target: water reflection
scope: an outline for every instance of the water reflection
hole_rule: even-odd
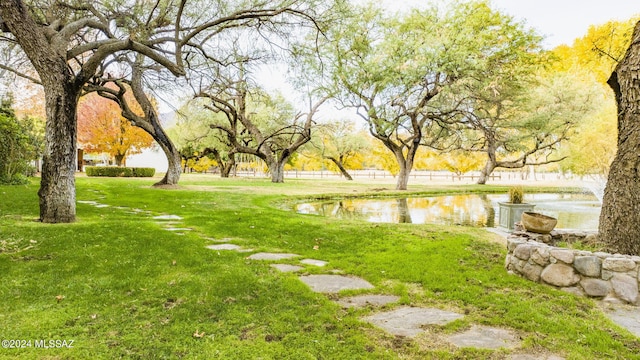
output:
[[[463,195],[389,199],[348,199],[300,204],[295,206],[295,211],[306,214],[313,214],[348,219],[358,219],[370,222],[397,223],[428,223],[448,225],[460,225],[480,227],[494,227],[497,222],[498,202],[507,201],[507,195],[477,194]],[[591,230],[597,229],[600,210],[600,204],[595,196],[588,194],[530,194],[524,197],[526,202],[534,203],[538,212],[558,218],[557,228]]]

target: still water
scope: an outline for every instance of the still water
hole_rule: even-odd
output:
[[[469,194],[461,195],[387,199],[350,199],[314,202],[295,205],[295,209],[298,213],[330,216],[345,219],[358,219],[370,222],[395,223],[414,223],[419,224],[426,223],[448,225],[461,225],[481,227],[495,227],[498,223],[498,203],[507,201],[507,195],[489,194]],[[601,207],[597,198],[590,194],[527,194],[524,201],[536,205],[534,211],[558,218],[557,228],[568,229],[593,230],[598,229],[598,221]]]

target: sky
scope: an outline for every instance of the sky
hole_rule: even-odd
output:
[[[640,14],[640,0],[515,0],[492,0],[495,8],[502,10],[520,20],[524,20],[527,25],[536,29],[541,35],[545,36],[545,46],[554,47],[561,44],[571,45],[574,39],[584,36],[590,25],[599,25],[611,20],[627,20],[636,15]]]
[[[627,20],[635,15],[640,14],[640,0],[490,0],[495,8],[513,16],[517,20],[524,21],[527,26],[535,28],[539,34],[545,36],[544,46],[550,49],[561,44],[571,45],[574,39],[584,36],[590,25],[597,25],[605,23],[610,20]],[[425,0],[378,0],[389,9],[397,9],[423,6],[429,2]]]

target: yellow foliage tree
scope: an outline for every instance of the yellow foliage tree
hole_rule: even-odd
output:
[[[564,169],[580,174],[598,175],[604,177],[608,176],[609,166],[615,155],[617,145],[617,117],[615,101],[607,82],[617,64],[624,55],[626,50],[629,46],[634,27],[640,17],[635,17],[625,21],[611,21],[601,25],[591,26],[585,36],[575,40],[572,46],[561,45],[552,51],[559,60],[555,65],[554,69],[573,72],[586,80],[596,81],[600,84],[598,97],[591,101],[599,107],[592,116],[582,119],[568,146],[564,151],[568,158],[563,165]]]
[[[457,151],[452,151],[435,156],[432,163],[435,169],[440,170],[446,170],[455,173],[458,177],[470,171],[479,170],[484,164],[486,155],[477,152]]]
[[[601,25],[592,25],[584,36],[575,40],[572,46],[563,45],[553,50],[554,55],[561,60],[555,65],[561,70],[570,70],[573,68],[585,69],[604,85],[606,83],[617,64],[624,55],[630,43],[633,30],[636,23],[640,18],[639,16],[625,21],[610,21]]]

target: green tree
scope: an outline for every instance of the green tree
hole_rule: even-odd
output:
[[[38,155],[38,142],[37,135],[32,131],[34,123],[30,117],[23,120],[18,120],[12,107],[12,98],[10,96],[0,100],[0,183],[7,184],[22,184],[27,182],[27,176],[31,170],[30,161],[35,160]]]
[[[230,140],[225,134],[215,130],[211,127],[211,123],[218,123],[224,120],[219,118],[224,115],[213,113],[205,108],[206,101],[203,99],[193,99],[184,105],[177,113],[178,119],[176,125],[167,131],[176,145],[183,161],[183,165],[186,169],[189,164],[195,164],[206,157],[213,157],[220,171],[221,177],[229,177],[232,171],[235,167],[235,152],[232,147]]]
[[[456,150],[439,154],[431,155],[430,164],[432,169],[440,170],[440,169],[449,171],[454,173],[459,177],[470,171],[478,170],[482,167],[483,161],[481,154],[473,152]]]
[[[473,100],[471,104],[472,111],[463,123],[476,133],[471,135],[472,141],[462,147],[474,151],[480,151],[488,155],[478,183],[484,185],[495,168],[517,169],[530,165],[542,165],[561,161],[566,158],[559,153],[560,145],[568,140],[578,123],[593,110],[594,84],[582,81],[572,74],[545,73],[534,82],[532,80],[521,84],[507,84],[502,88],[491,89],[488,93],[476,89],[470,96]]]
[[[575,40],[572,46],[562,45],[553,50],[554,55],[561,61],[555,63],[554,68],[563,71],[570,71],[574,70],[581,71],[588,70],[589,75],[594,76],[596,80],[605,85],[612,72],[624,55],[626,50],[629,46],[634,26],[639,19],[637,17],[624,21],[610,21],[601,25],[594,25],[590,26],[586,34]]]
[[[208,52],[206,58],[224,60],[226,50],[234,47],[220,39],[219,35],[234,29],[251,28],[268,38],[267,34],[308,24],[325,7],[313,1],[284,0],[265,3],[261,1],[221,1],[185,0],[180,2],[166,1],[85,1],[13,0],[0,2],[0,29],[4,34],[0,39],[10,53],[1,67],[42,85],[46,96],[46,131],[40,191],[40,219],[44,222],[74,222],[76,214],[75,179],[76,136],[77,122],[76,113],[78,100],[88,85],[101,85],[112,77],[112,72],[119,65],[129,67],[129,85],[146,116],[132,116],[129,120],[140,124],[162,145],[171,146],[144,91],[142,74],[168,72],[172,77],[183,76],[190,65],[195,62],[194,54],[202,54],[209,43],[219,52]],[[174,172],[168,171],[161,183],[174,184],[179,180],[180,161],[172,155],[169,159],[170,169],[178,169]],[[174,148],[163,148],[167,153],[175,154]],[[134,114],[123,108],[123,116]],[[111,94],[111,100],[124,99]],[[29,68],[21,68],[20,64],[30,64]]]
[[[563,147],[562,152],[567,158],[562,164],[562,169],[569,170],[575,174],[593,176],[598,179],[606,180],[609,173],[609,167],[615,156],[617,131],[616,118],[616,106],[614,97],[610,90],[604,88],[598,84],[592,83],[596,95],[591,99],[590,104],[595,107],[592,113],[585,115],[577,125],[569,143]]]
[[[553,63],[552,69],[562,72],[570,72],[581,78],[583,84],[597,83],[601,86],[593,88],[595,95],[590,104],[595,107],[592,114],[583,118],[577,125],[575,133],[563,151],[568,158],[563,163],[563,168],[578,174],[594,176],[605,180],[608,175],[610,165],[615,155],[617,130],[616,121],[616,103],[610,88],[606,83],[616,65],[623,56],[631,41],[632,32],[637,19],[632,19],[627,21],[612,21],[596,26],[591,26],[584,36],[575,40],[572,46],[563,45],[553,50],[553,56],[559,60]]]
[[[329,34],[331,41],[324,52],[333,56],[321,64],[331,72],[336,92],[345,106],[356,108],[360,116],[367,122],[370,133],[392,153],[399,167],[396,189],[405,190],[418,148],[424,146],[445,149],[453,146],[455,117],[465,105],[453,96],[466,84],[485,75],[489,67],[509,68],[515,54],[539,51],[539,38],[510,17],[491,9],[485,0],[453,4],[444,10],[433,7],[424,11],[414,11],[400,19],[384,17],[380,10],[371,7],[355,9],[343,24],[335,26]]]
[[[318,126],[318,136],[314,138],[311,143],[316,152],[321,158],[329,161],[341,174],[346,180],[353,180],[352,176],[348,173],[348,168],[353,168],[355,160],[362,155],[362,151],[368,147],[368,143],[361,133],[356,133],[353,121],[345,120],[326,123]]]
[[[235,82],[236,87],[227,87],[222,91],[210,92],[201,92],[198,96],[207,99],[210,103],[207,108],[224,114],[224,120],[220,122],[212,122],[210,126],[224,134],[231,144],[231,152],[236,153],[241,153],[253,155],[265,162],[271,175],[272,183],[284,183],[284,167],[289,161],[292,155],[303,145],[310,141],[314,117],[318,109],[326,99],[319,100],[311,106],[308,113],[304,114],[296,113],[292,105],[286,101],[282,95],[271,96],[258,88],[248,89],[248,82],[244,79]]]

